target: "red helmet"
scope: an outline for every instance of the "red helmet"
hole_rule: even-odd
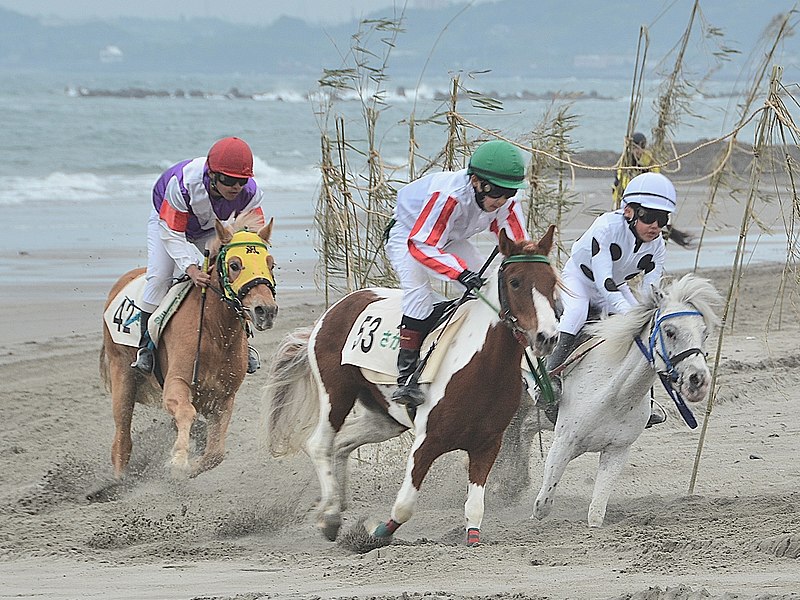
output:
[[[207,157],[208,166],[211,171],[238,178],[253,177],[253,154],[247,143],[237,137],[227,137],[216,142],[209,151]]]

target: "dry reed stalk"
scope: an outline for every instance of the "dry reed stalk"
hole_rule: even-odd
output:
[[[790,19],[793,15],[793,10],[775,17],[761,37],[765,40],[773,39],[755,69],[750,89],[743,102],[739,105],[738,110],[740,116],[733,134],[729,137],[726,145],[717,159],[716,164],[709,183],[709,195],[705,203],[700,236],[698,240],[695,254],[694,271],[698,269],[701,250],[715,207],[715,201],[720,188],[731,180],[736,178],[736,174],[731,171],[729,160],[737,144],[737,133],[749,120],[752,106],[761,93],[762,86],[771,65],[779,44],[784,38],[793,34],[793,29],[790,25]]]
[[[756,133],[754,145],[755,160],[751,163],[749,190],[742,218],[736,252],[731,270],[731,275],[726,298],[713,366],[709,397],[699,439],[688,491],[690,495],[694,494],[704,442],[718,390],[716,385],[726,330],[728,326],[733,324],[736,302],[744,268],[745,249],[750,228],[756,221],[755,206],[759,196],[758,190],[764,170],[764,161],[771,161],[771,155],[768,151],[774,147],[773,141],[777,130],[780,135],[783,148],[788,148],[786,136],[787,131],[796,145],[800,133],[781,99],[780,93],[784,89],[781,83],[782,67],[773,67],[766,107],[761,116]],[[794,169],[794,160],[791,154],[786,151],[785,158],[786,172],[790,183],[791,199],[789,222],[787,229],[787,263],[796,261],[798,254],[798,240],[796,230],[796,222],[800,214]],[[784,290],[784,279],[779,286]],[[797,282],[796,267],[794,271]],[[785,265],[784,274],[788,271]]]

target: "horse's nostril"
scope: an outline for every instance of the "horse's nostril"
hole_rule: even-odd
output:
[[[703,384],[704,380],[705,379],[701,376],[697,374],[692,374],[689,378],[690,384],[694,387],[699,387]]]

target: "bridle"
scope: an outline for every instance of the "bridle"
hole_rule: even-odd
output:
[[[681,415],[688,426],[693,429],[697,427],[697,422],[693,414],[677,390],[671,385],[679,380],[679,375],[676,368],[679,363],[692,356],[705,354],[702,349],[696,347],[687,349],[672,355],[668,353],[661,326],[668,319],[685,316],[704,316],[697,310],[683,311],[678,311],[664,315],[660,315],[660,309],[655,312],[653,328],[650,335],[648,348],[638,335],[634,338],[637,345],[644,356],[654,369],[668,394],[672,399]],[[655,359],[657,355],[664,364],[664,370],[659,370],[655,365]]]
[[[262,241],[232,241],[222,246],[215,260],[215,267],[219,275],[221,290],[209,284],[208,288],[215,292],[221,300],[235,311],[240,321],[244,322],[249,310],[243,305],[243,301],[251,289],[261,284],[266,285],[274,297],[276,296],[276,286],[273,273],[267,264],[265,273],[256,273],[249,279],[243,282],[239,288],[238,292],[234,290],[229,273],[227,258],[228,251],[235,247],[250,246],[264,250],[268,256],[270,255],[267,244]]]
[[[550,265],[550,261],[546,256],[538,254],[520,254],[506,257],[501,263],[498,272],[498,293],[500,305],[499,316],[502,323],[511,329],[514,336],[521,345],[527,346],[526,330],[519,326],[517,317],[511,311],[505,286],[505,270],[508,264],[523,263],[541,263]]]
[[[645,357],[651,364],[659,375],[666,375],[671,382],[678,382],[679,374],[676,368],[679,363],[692,356],[704,354],[703,350],[697,347],[689,348],[672,355],[668,353],[661,326],[667,320],[678,317],[689,316],[704,316],[697,310],[681,311],[660,315],[660,309],[655,312],[653,328],[649,337],[649,343],[646,349],[639,335],[634,339]],[[655,359],[657,355],[664,364],[664,369],[660,370],[655,367]]]

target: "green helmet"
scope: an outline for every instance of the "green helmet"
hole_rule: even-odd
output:
[[[525,163],[522,155],[518,149],[508,142],[501,140],[491,140],[480,145],[472,155],[469,163],[468,172],[497,186],[508,188],[517,189],[526,187],[525,176]]]

